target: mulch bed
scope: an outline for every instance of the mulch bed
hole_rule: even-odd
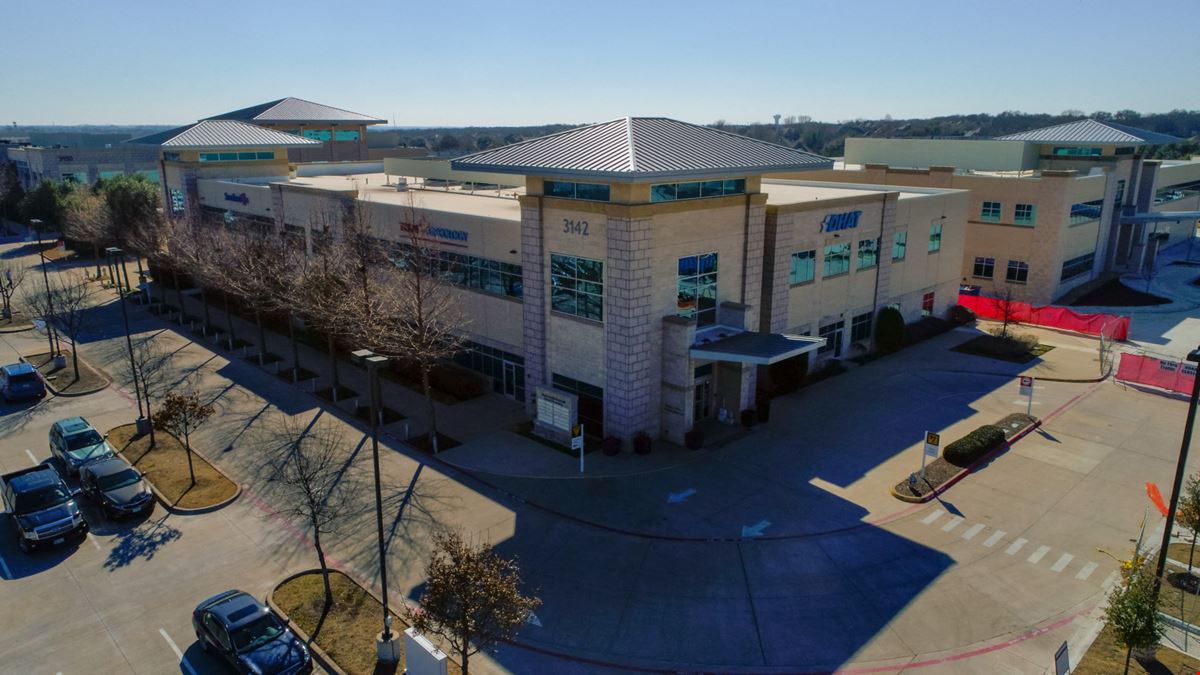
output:
[[[243,357],[242,360],[254,365],[266,366],[283,361],[283,356],[268,352],[264,354],[263,353],[261,361],[259,353],[253,353]]]
[[[272,592],[272,601],[349,675],[372,675],[375,671],[377,658],[375,637],[381,630],[380,619],[382,607],[379,601],[342,572],[331,571],[330,578],[333,602],[328,612],[324,613],[324,591],[321,573],[317,572],[303,574],[285,582]],[[393,612],[392,632],[403,633],[408,625]],[[452,660],[447,660],[449,673],[460,674],[462,669]],[[399,638],[400,663],[404,663],[404,640]]]
[[[974,460],[958,464],[941,456],[926,464],[924,480],[919,479],[911,486],[907,477],[895,485],[894,490],[901,495],[919,498],[930,494],[971,464]],[[1007,441],[1034,423],[1037,418],[1021,413],[1014,413],[1006,416],[994,424],[1003,430]]]
[[[1124,672],[1126,651],[1107,624],[1082,658],[1073,656],[1072,660],[1078,659],[1071,672],[1077,675],[1111,675]],[[1136,659],[1131,659],[1128,673],[1143,675],[1179,674],[1200,672],[1200,661],[1166,646],[1160,646],[1153,662],[1142,663]]]
[[[359,393],[345,386],[339,386],[336,398],[334,397],[332,387],[327,387],[313,392],[316,396],[328,402],[342,402],[347,401],[359,396]]]
[[[77,381],[74,375],[74,356],[72,351],[63,349],[62,354],[68,358],[65,368],[55,369],[52,355],[48,352],[23,357],[43,375],[43,379],[59,393],[65,395],[91,393],[102,389],[109,384],[109,380],[101,374],[90,367],[84,358],[79,360],[79,367],[80,375]]]
[[[1172,300],[1136,290],[1124,284],[1118,279],[1113,279],[1071,302],[1068,306],[1149,306],[1167,304]]]
[[[1055,347],[1039,344],[1031,350],[1026,350],[1022,344],[1014,340],[1007,340],[991,335],[984,334],[970,339],[952,348],[952,351],[1001,360],[1014,363],[1027,363],[1041,356]]]
[[[318,376],[315,372],[302,367],[299,368],[296,378],[293,378],[293,368],[289,367],[279,371],[276,376],[280,379],[290,383],[302,383],[315,378]]]
[[[170,433],[159,430],[155,432],[156,446],[150,448],[150,435],[136,436],[136,424],[127,424],[110,429],[107,439],[125,459],[139,469],[172,506],[191,509],[214,506],[228,500],[237,493],[237,486],[215,469],[203,458],[195,452],[191,453],[196,481],[195,485],[191,484],[188,468],[186,449],[181,442]]]
[[[409,446],[417,450],[428,454],[432,454],[432,448],[430,444],[430,435],[426,433],[411,438],[405,441]],[[439,432],[438,435],[438,451],[442,452],[461,445],[459,441]]]
[[[382,425],[391,424],[408,418],[395,409],[383,405],[382,411]],[[370,423],[370,415],[371,409],[370,405],[360,405],[354,411],[355,418],[365,422]]]

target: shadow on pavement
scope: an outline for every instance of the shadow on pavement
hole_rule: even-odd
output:
[[[181,537],[183,533],[165,522],[170,514],[164,514],[160,519],[147,521],[118,535],[103,565],[106,570],[112,571],[127,566],[138,559],[151,560],[161,548]]]

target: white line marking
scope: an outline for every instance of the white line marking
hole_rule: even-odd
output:
[[[0,557],[0,570],[3,570],[4,578],[11,580],[13,576],[3,557]]]
[[[942,532],[949,532],[956,528],[959,524],[965,520],[965,518],[958,516],[952,516],[951,520],[942,526]]]
[[[1086,581],[1098,566],[1096,562],[1088,562],[1075,577],[1076,579]]]
[[[985,526],[982,524],[975,524],[967,530],[961,535],[964,540],[970,540],[974,538],[979,532],[983,530]]]
[[[1059,573],[1073,560],[1074,556],[1065,552],[1054,564],[1051,568],[1051,571]]]
[[[1004,552],[1008,555],[1014,555],[1027,543],[1027,539],[1023,538],[1019,538],[1013,542]]]
[[[1036,564],[1052,549],[1048,546],[1042,545],[1034,553],[1030,555],[1027,561],[1032,564]]]
[[[984,546],[989,548],[993,547],[1002,539],[1006,532],[1004,531],[997,530],[986,540],[983,543]]]
[[[928,525],[931,524],[941,516],[944,512],[940,510],[933,510],[922,520],[922,524]]]
[[[162,627],[158,631],[179,659],[182,666],[183,665],[190,675],[198,675],[192,667],[185,659],[182,652],[166,631]]]
[[[96,550],[101,551],[102,548],[97,538],[90,532],[88,532],[87,535],[88,540],[92,543]]]
[[[35,456],[32,453],[29,449],[25,449],[25,452],[29,458],[31,462],[35,465],[39,463]]]
[[[1102,587],[1109,588],[1119,580],[1119,576],[1117,572],[1113,571],[1107,576],[1105,580],[1102,584]]]

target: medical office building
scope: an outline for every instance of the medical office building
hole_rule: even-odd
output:
[[[367,212],[377,235],[402,247],[410,242],[414,222],[457,292],[470,322],[460,363],[491,378],[497,391],[535,408],[538,392],[572,400],[589,435],[629,438],[640,432],[682,443],[684,433],[705,420],[735,421],[740,411],[754,408],[758,379],[770,365],[796,358],[815,363],[871,350],[875,317],[883,306],[897,306],[909,321],[944,313],[957,297],[968,195],[960,190],[818,183],[804,180],[763,180],[763,174],[830,169],[826,158],[712,129],[663,118],[622,118],[463,157],[448,163],[384,160],[384,172],[352,175],[302,175],[272,158],[212,163],[227,175],[198,175],[192,153],[280,152],[305,139],[271,130],[272,137],[247,136],[245,128],[208,129],[187,140],[211,147],[163,148],[166,180],[193,171],[179,201],[181,210],[201,206],[201,195],[235,195],[217,205],[232,219],[256,220],[311,237],[329,213],[352,203]]]

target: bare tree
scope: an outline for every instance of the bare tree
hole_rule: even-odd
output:
[[[435,551],[426,569],[427,581],[420,608],[405,610],[411,623],[419,632],[443,636],[460,655],[463,675],[469,675],[469,657],[480,650],[513,638],[517,630],[541,603],[537,597],[521,595],[519,567],[516,562],[496,555],[490,545],[473,546],[465,542],[459,534],[451,532],[435,535]]]
[[[111,237],[111,227],[104,197],[96,193],[90,186],[78,185],[73,187],[66,201],[63,223],[64,237],[91,244],[96,268],[96,279],[102,275],[100,249],[102,243]]]
[[[131,375],[140,383],[146,406],[146,417],[150,426],[150,448],[156,444],[154,417],[152,411],[152,402],[163,397],[171,384],[170,378],[174,353],[169,351],[151,335],[140,338],[132,343],[132,357],[130,367]]]
[[[996,337],[1006,341],[1012,338],[1010,327],[1019,323],[1017,319],[1020,303],[1017,292],[1011,284],[1005,284],[994,291],[997,309],[1000,315],[1001,325],[995,333]]]
[[[49,323],[53,323],[60,334],[66,334],[71,346],[74,380],[78,381],[80,377],[78,350],[77,346],[79,338],[93,323],[92,309],[97,305],[91,288],[86,279],[75,273],[65,273],[54,277],[48,293],[40,288],[27,295],[27,302],[32,309]]]
[[[190,434],[196,431],[215,412],[213,406],[202,401],[199,395],[193,391],[182,393],[168,391],[165,396],[159,413],[153,421],[154,425],[175,435],[183,437],[187,459],[191,484],[195,485],[196,481],[194,471],[192,453],[190,446]]]
[[[0,296],[3,302],[3,319],[11,319],[13,315],[13,300],[17,290],[23,282],[29,269],[13,260],[0,260]]]
[[[349,274],[348,263],[344,248],[338,244],[334,219],[327,213],[318,213],[310,224],[312,252],[302,260],[299,272],[300,281],[294,288],[294,301],[296,309],[307,325],[311,325],[323,333],[326,338],[331,378],[331,389],[335,402],[341,385],[337,351],[337,337],[347,335],[347,290]]]
[[[269,228],[250,227],[225,228],[222,234],[222,248],[224,252],[223,279],[223,288],[241,297],[253,312],[258,331],[259,363],[264,366],[267,351],[266,332],[262,317],[264,311],[271,311],[280,295],[280,283],[289,275],[289,268],[294,257],[294,250],[283,237]]]

